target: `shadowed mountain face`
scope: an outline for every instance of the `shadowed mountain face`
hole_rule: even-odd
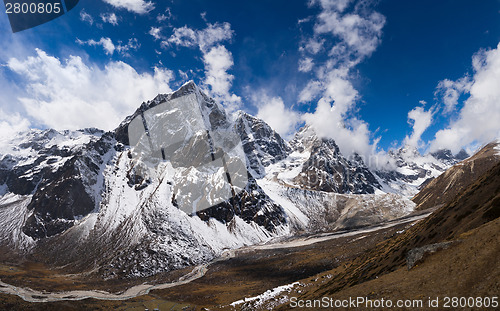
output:
[[[300,173],[294,178],[294,182],[301,188],[329,192],[358,194],[375,193],[375,189],[380,189],[381,185],[373,174],[358,155],[354,155],[351,159],[346,158],[341,152],[339,148],[333,139],[323,138],[318,137],[311,127],[306,126],[297,133],[291,144],[296,152],[301,153],[308,153],[309,155],[303,164]]]
[[[494,142],[484,147],[473,156],[455,165],[438,177],[428,182],[412,200],[417,204],[417,209],[421,210],[441,205],[452,199],[469,186],[478,178],[493,167],[500,162],[500,156],[495,148],[498,147],[498,143]]]
[[[238,131],[227,117],[223,107],[205,94],[191,81],[172,94],[159,95],[153,100],[143,104],[113,132],[104,133],[100,131],[63,132],[34,130],[13,140],[11,149],[0,156],[0,245],[56,266],[70,265],[76,270],[97,268],[106,277],[124,276],[146,276],[208,261],[219,255],[223,249],[262,242],[271,237],[290,233],[285,214],[281,206],[270,199],[244,167],[246,160],[244,153],[242,174],[246,184],[237,184],[234,175],[226,176],[233,164],[230,157],[220,158],[216,150],[212,154],[212,161],[218,160],[222,165],[207,167],[200,164],[183,167],[185,160],[193,159],[192,146],[210,132],[213,150],[228,141],[223,139],[242,135],[258,137],[263,150],[273,150],[272,138],[286,148],[282,139],[265,123]],[[138,161],[130,144],[128,127],[132,121],[142,118],[148,119],[149,130],[156,125],[171,125],[160,121],[163,115],[182,111],[184,105],[195,121],[186,120],[180,125],[172,126],[159,133],[176,137],[176,130],[182,130],[183,138],[176,142],[175,161],[157,160],[153,165]],[[193,214],[181,209],[182,200],[193,204],[201,201],[192,194],[198,191],[201,198],[214,203]],[[185,183],[204,186],[186,192]],[[153,132],[149,131],[148,136],[154,140]],[[216,196],[223,191],[227,196]]]

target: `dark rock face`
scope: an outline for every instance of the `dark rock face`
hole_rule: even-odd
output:
[[[91,196],[87,192],[79,176],[79,172],[75,166],[76,157],[67,162],[63,168],[58,172],[60,176],[54,176],[54,181],[47,184],[35,192],[31,202],[28,206],[28,210],[33,210],[33,214],[28,218],[23,228],[23,232],[29,236],[35,238],[42,238],[49,237],[62,232],[71,227],[76,216],[80,215],[82,216],[86,215],[94,209],[94,202]]]
[[[320,142],[315,143],[311,150],[311,155],[304,165],[300,174],[296,177],[296,181],[306,189],[330,192],[359,194],[374,193],[376,188],[381,187],[377,180],[369,170],[363,163],[360,157],[355,157],[352,162],[348,160],[340,154],[338,147],[333,140],[322,139]]]
[[[95,198],[100,197],[100,193],[94,193],[102,185],[97,185],[98,177],[101,173],[100,168],[104,161],[103,156],[112,149],[114,141],[111,133],[103,135],[98,141],[90,142],[83,148],[73,152],[65,151],[65,153],[70,155],[62,167],[55,169],[49,166],[43,168],[35,180],[38,184],[32,189],[33,197],[27,209],[34,211],[27,220],[22,229],[25,234],[36,239],[50,237],[65,231],[73,225],[76,218],[86,216],[99,205]],[[47,153],[62,154],[54,145]],[[28,168],[28,172],[36,169]],[[22,188],[17,192],[26,190]],[[12,188],[14,193],[17,188]]]
[[[202,220],[206,221],[210,218],[214,218],[223,223],[230,223],[236,214],[248,223],[252,221],[271,232],[275,231],[276,227],[286,222],[286,217],[282,208],[271,200],[265,193],[251,176],[249,176],[249,181],[244,190],[227,201],[196,213]]]
[[[243,146],[243,148],[248,160],[248,165],[259,177],[265,175],[265,167],[284,159],[292,151],[290,146],[282,139],[280,135],[273,130],[270,126],[263,121],[259,119],[242,112],[241,112],[235,122],[235,128],[241,139]]]
[[[37,133],[32,133],[26,138],[31,141],[24,141],[17,147],[21,150],[30,150],[37,155],[31,162],[29,158],[18,158],[11,155],[5,155],[0,161],[0,184],[6,184],[10,192],[21,195],[27,195],[32,193],[43,178],[52,178],[53,174],[51,164],[57,162],[57,157],[64,158],[70,157],[75,153],[68,148],[60,148],[57,146],[45,147],[45,144],[51,139],[58,135],[64,135],[65,133],[60,133],[52,129]]]
[[[449,162],[450,164],[454,164],[463,160],[471,156],[463,149],[459,150],[461,151],[455,155],[449,150],[447,149],[442,149],[430,154],[435,158],[444,162]]]
[[[310,151],[310,155],[306,162],[303,164],[301,173],[295,178],[295,182],[305,189],[339,193],[358,194],[367,194],[374,193],[376,188],[382,188],[376,178],[366,166],[360,156],[355,154],[350,160],[343,156],[338,147],[333,139],[319,138],[315,135],[312,129],[305,127],[299,132],[291,143],[295,150],[302,152],[307,149]]]

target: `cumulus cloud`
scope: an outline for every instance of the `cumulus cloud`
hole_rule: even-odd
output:
[[[264,94],[252,99],[257,102],[258,110],[257,117],[263,120],[267,123],[277,132],[283,137],[287,139],[291,138],[295,131],[297,126],[301,120],[299,113],[285,107],[285,105],[281,97],[270,97]]]
[[[431,143],[431,151],[444,148],[457,152],[463,147],[467,148],[476,145],[484,144],[500,137],[500,87],[500,42],[495,49],[487,50],[482,50],[475,54],[472,61],[474,73],[470,81],[470,87],[465,88],[469,96],[464,102],[463,106],[457,113],[457,117],[453,118],[447,127],[437,132],[434,139]]]
[[[345,45],[349,50],[350,57],[355,56],[351,59],[355,64],[364,58],[371,55],[376,49],[380,42],[380,39],[385,20],[384,16],[377,12],[373,12],[363,16],[355,13],[347,14],[342,14],[338,12],[325,10],[318,17],[319,21],[315,26],[315,31],[318,35],[326,33],[334,35],[342,40],[341,45]]]
[[[111,39],[106,37],[106,38],[102,37],[98,42],[92,39],[85,41],[78,39],[77,38],[76,42],[81,45],[96,46],[101,46],[107,55],[112,55],[116,51],[123,55],[129,55],[128,52],[132,50],[136,50],[140,48],[140,44],[138,40],[134,38],[129,39],[128,43],[124,44],[120,42],[115,45]]]
[[[112,24],[113,26],[117,26],[118,24],[118,18],[115,13],[103,13],[105,14],[101,14],[100,16],[103,22]]]
[[[96,64],[84,62],[80,57],[72,56],[62,61],[37,48],[36,55],[23,59],[11,58],[7,64],[9,69],[25,79],[24,84],[27,94],[18,99],[31,119],[39,125],[58,129],[76,129],[88,127],[95,127],[107,130],[114,129],[126,116],[130,114],[145,100],[150,99],[159,93],[171,92],[169,84],[173,77],[173,72],[163,68],[155,68],[153,74],[147,73],[139,73],[129,65],[123,62],[110,62],[103,68],[99,68]]]
[[[197,47],[201,52],[205,70],[205,79],[204,83],[207,88],[206,91],[217,100],[222,102],[230,115],[241,107],[242,103],[241,98],[230,91],[235,77],[228,72],[234,65],[232,53],[224,46],[220,42],[228,41],[232,39],[234,32],[228,22],[212,24],[208,23],[206,29],[192,29],[186,26],[179,28],[175,28],[172,35],[166,40],[162,41],[162,47],[176,46],[187,47]]]
[[[322,39],[314,38],[315,39],[310,39],[305,42],[299,49],[300,51],[304,52],[306,51],[313,55],[317,54],[321,51],[326,40]]]
[[[309,81],[305,88],[300,92],[299,96],[298,101],[302,103],[306,102],[310,102],[314,99],[318,97],[321,93],[323,89],[323,83],[317,80],[312,80],[310,81]]]
[[[123,55],[128,56],[130,56],[129,51],[135,51],[139,49],[141,45],[138,40],[137,38],[130,38],[126,44],[124,44],[120,42],[119,43],[116,47],[116,50]]]
[[[105,0],[103,1],[117,8],[121,9],[125,9],[131,12],[139,14],[143,14],[148,13],[153,10],[154,10],[155,6],[154,6],[153,2],[149,1],[139,0]]]
[[[210,94],[217,99],[222,101],[231,114],[241,106],[241,98],[230,92],[234,76],[228,73],[228,70],[234,65],[232,55],[223,45],[218,45],[218,46],[211,48],[208,52],[203,54],[203,61],[205,65],[205,82],[210,88]]]
[[[416,107],[408,113],[408,122],[412,127],[412,134],[405,137],[404,144],[416,148],[420,148],[422,143],[421,137],[427,128],[431,125],[433,118],[433,109],[426,110],[421,106]]]
[[[313,61],[315,66],[314,76],[299,94],[299,102],[306,103],[317,101],[317,106],[314,112],[305,114],[302,119],[314,128],[318,135],[325,137],[333,138],[346,155],[356,153],[369,157],[376,149],[376,140],[371,144],[371,134],[366,123],[355,116],[356,104],[360,97],[358,92],[352,84],[352,69],[375,51],[381,41],[382,29],[385,23],[385,17],[371,8],[368,1],[332,0],[311,0],[309,6],[319,6],[320,10],[314,21],[313,36],[303,41],[299,50],[302,54],[299,68],[306,72],[311,71]]]
[[[333,138],[343,153],[347,156],[357,153],[368,158],[372,153],[375,147],[370,145],[370,133],[366,123],[355,118],[346,119],[337,111],[336,106],[332,107],[328,101],[323,98],[319,100],[315,113],[306,113],[301,117],[307,124],[311,125],[319,137],[328,137]]]

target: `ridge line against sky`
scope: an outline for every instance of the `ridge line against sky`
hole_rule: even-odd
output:
[[[366,156],[406,144],[424,151],[447,148],[456,153],[463,147],[472,150],[500,136],[500,40],[500,1],[494,0],[474,4],[466,1],[423,1],[403,4],[394,0],[377,1],[363,0],[260,1],[230,5],[222,1],[194,1],[189,3],[178,1],[99,0],[81,4],[67,15],[52,22],[17,34],[11,34],[5,12],[0,15],[0,39],[5,48],[0,53],[0,143],[18,131],[31,127],[65,129],[95,127],[112,130],[143,101],[151,99],[158,93],[168,93],[192,78],[211,96],[222,103],[230,113],[242,109],[263,119],[287,139],[305,122],[313,126],[318,134],[334,139],[345,154],[356,152]]]

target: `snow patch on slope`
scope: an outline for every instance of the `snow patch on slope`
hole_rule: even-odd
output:
[[[270,300],[273,299],[280,294],[285,291],[288,293],[297,285],[302,284],[299,282],[295,282],[290,284],[279,286],[254,297],[245,298],[241,300],[236,301],[230,304],[232,307],[236,307],[238,305],[244,304],[247,306],[251,305],[252,309],[257,309]],[[279,305],[287,301],[288,300],[286,297],[283,301],[279,300],[275,302],[272,306],[271,305],[267,306],[269,308]]]
[[[350,194],[341,194],[309,190],[286,186],[268,179],[262,179],[257,181],[271,199],[276,200],[284,209],[288,217],[291,227],[298,231],[304,230],[313,232],[326,231],[369,225],[402,217],[407,215],[414,211],[415,203],[397,194],[388,193],[378,194],[364,194],[360,195]]]

